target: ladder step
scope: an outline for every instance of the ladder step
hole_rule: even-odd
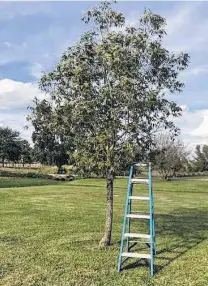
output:
[[[149,200],[149,197],[147,197],[141,196],[143,197],[139,196],[129,196],[129,199],[134,200]]]
[[[126,233],[125,232],[124,237],[137,238],[143,238],[150,239],[150,235],[144,234],[130,233]]]
[[[132,179],[131,182],[135,184],[148,184],[149,182],[149,180],[147,179]]]
[[[150,219],[150,215],[141,215],[133,214],[129,214],[125,217],[132,218],[145,219]]]
[[[144,244],[150,244],[150,241],[143,241],[133,240],[129,240],[129,243]]]
[[[151,259],[151,258],[150,254],[142,254],[136,253],[124,252],[126,253],[122,253],[123,258],[124,257],[137,258]]]

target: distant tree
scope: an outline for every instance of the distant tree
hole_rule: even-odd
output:
[[[23,164],[23,168],[26,163],[31,164],[33,162],[33,158],[32,149],[28,141],[26,140],[20,140],[19,143],[21,151],[20,157],[21,163]]]
[[[124,15],[113,10],[110,2],[103,2],[98,6],[87,11],[83,20],[86,24],[90,23],[92,29],[84,33],[78,43],[68,48],[53,71],[41,77],[40,87],[43,92],[50,95],[50,99],[42,101],[36,101],[33,107],[31,119],[40,137],[39,142],[45,142],[47,132],[62,142],[62,136],[70,136],[76,151],[73,156],[77,170],[96,170],[104,175],[107,182],[107,206],[105,232],[100,245],[110,245],[111,241],[113,216],[113,186],[115,175],[123,160],[123,153],[130,164],[134,159],[134,147],[138,145],[141,151],[148,149],[152,141],[152,134],[159,125],[178,132],[170,118],[180,116],[181,108],[175,103],[165,98],[165,92],[169,90],[170,93],[182,91],[183,86],[178,77],[179,73],[187,67],[189,56],[183,53],[173,54],[163,47],[162,41],[165,35],[165,19],[147,9],[138,23],[138,27],[126,27]],[[45,105],[40,116],[39,112],[41,105]],[[41,116],[41,124],[38,123]]]
[[[69,160],[69,156],[68,152],[72,151],[73,147],[70,140],[69,136],[64,134],[61,127],[55,133],[53,124],[54,120],[52,112],[52,107],[50,103],[45,100],[39,103],[36,99],[36,109],[31,108],[33,113],[35,110],[36,117],[30,116],[29,115],[28,120],[31,120],[34,127],[34,130],[32,134],[32,139],[34,143],[33,158],[38,162],[48,165],[56,165],[60,169],[62,165],[67,164]]]
[[[196,172],[200,172],[207,171],[208,169],[208,146],[206,145],[205,145],[202,147],[199,145],[196,146],[195,155],[194,165],[194,169]]]
[[[64,164],[69,164],[69,158],[68,151],[65,146],[65,145],[60,143],[56,141],[53,135],[49,134],[47,134],[47,139],[45,143],[46,144],[41,144],[41,142],[36,139],[34,139],[35,145],[34,143],[33,155],[34,161],[39,162],[46,165],[56,165],[59,171]],[[33,132],[33,134],[33,139],[35,136]],[[49,144],[49,138],[51,139]]]
[[[186,165],[186,171],[191,174],[195,171],[193,158],[192,160],[189,160]]]
[[[18,131],[15,131],[8,127],[0,127],[0,158],[4,168],[5,164],[5,160],[14,162],[19,160],[21,155],[21,147],[20,143],[21,139],[19,136],[20,135]]]
[[[51,154],[52,160],[54,165],[55,164],[57,167],[59,171],[63,165],[68,164],[69,164],[69,153],[68,155],[67,150],[64,144],[59,144],[61,143],[57,144],[56,144]]]
[[[164,179],[168,179],[175,176],[182,171],[185,171],[188,161],[188,157],[190,154],[190,152],[184,142],[178,138],[174,138],[169,134],[161,134],[156,137],[155,144],[155,154],[153,162],[156,170],[157,170],[162,177]]]

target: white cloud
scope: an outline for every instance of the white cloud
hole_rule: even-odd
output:
[[[3,43],[9,48],[10,46],[11,48],[11,43],[6,41],[6,42]]]
[[[187,71],[186,75],[193,75],[197,76],[200,75],[204,75],[208,74],[208,65],[199,65],[201,66],[196,66],[192,68]]]
[[[44,95],[40,93],[40,92],[36,84],[19,82],[11,80],[12,79],[4,79],[0,80],[0,111],[3,110],[20,109],[24,108],[24,109],[32,103],[32,101],[35,97],[42,98]]]
[[[205,111],[200,111],[201,113],[203,112],[203,119],[199,126],[195,129],[192,131],[192,135],[201,137],[205,139],[207,138],[208,140],[208,110],[203,110]]]
[[[189,109],[187,105],[181,105],[180,107],[184,113],[184,111],[186,111],[190,110]]]
[[[174,120],[177,127],[178,126],[181,130],[181,135],[183,139],[186,143],[189,143],[194,146],[198,144],[208,144],[208,133],[207,129],[208,121],[208,109],[192,111],[190,111],[186,105],[182,105],[184,106],[181,106],[182,110],[182,116]]]
[[[19,114],[16,110],[16,113],[10,112],[0,112],[0,126],[3,127],[9,127],[20,132],[21,133],[21,137],[31,142],[31,139],[32,127],[29,122],[26,121],[26,118],[27,112],[19,112]],[[29,129],[25,129],[26,124],[27,126],[28,124],[30,128]]]
[[[19,82],[8,79],[0,80],[0,126],[8,126],[13,129],[17,130],[21,132],[21,137],[26,139],[31,142],[32,126],[26,120],[26,116],[29,112],[27,109],[28,106],[32,104],[32,100],[36,97],[40,99],[46,96],[40,92],[36,84]],[[29,125],[29,129],[23,128],[27,125]]]

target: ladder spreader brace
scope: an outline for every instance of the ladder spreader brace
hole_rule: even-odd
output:
[[[134,163],[130,168],[127,194],[126,201],[125,211],[123,223],[123,228],[122,232],[120,249],[118,261],[118,272],[120,272],[122,268],[122,262],[123,264],[122,257],[133,258],[145,259],[149,260],[150,272],[151,276],[155,275],[154,274],[154,257],[156,254],[155,230],[154,209],[153,193],[152,184],[152,172],[151,163],[149,163],[148,170],[148,179],[142,179],[134,178],[135,168],[141,166],[147,166],[147,164]],[[142,219],[149,220],[149,234],[145,234],[133,233],[130,232],[131,219]],[[130,242],[139,243],[144,243],[144,241],[131,241],[130,238],[142,239],[146,239],[146,243],[149,247],[149,254],[143,254],[132,252],[130,252]],[[149,202],[149,215],[143,214],[136,214],[132,213],[132,200],[140,200]],[[149,193],[147,197],[143,196],[133,196],[133,186],[136,184],[148,184]],[[125,244],[126,246],[126,252],[123,251]]]

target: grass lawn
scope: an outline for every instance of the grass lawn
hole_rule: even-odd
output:
[[[48,180],[30,179],[0,179],[0,222],[0,285],[5,286],[89,286],[128,286],[208,286],[208,181],[191,180],[168,182],[155,182],[153,186],[155,198],[157,247],[156,269],[158,273],[151,279],[149,275],[149,268],[141,261],[137,262],[133,259],[129,259],[125,265],[125,270],[117,274],[117,261],[125,201],[127,181],[126,179],[118,179],[115,184],[115,204],[113,238],[113,245],[108,249],[99,249],[98,244],[103,234],[105,219],[105,180],[88,179],[69,182],[53,182],[49,185]],[[144,222],[137,226],[138,220],[134,225],[138,232],[144,232],[147,227]],[[145,210],[144,202],[140,209]],[[134,207],[139,210],[138,202]],[[12,181],[14,188],[10,188]],[[144,194],[144,189],[139,191]],[[39,180],[39,187],[36,180]]]
[[[35,186],[52,185],[58,184],[58,181],[53,180],[49,179],[35,178],[19,178],[13,177],[15,178],[7,177],[0,177],[0,188],[23,187]]]

